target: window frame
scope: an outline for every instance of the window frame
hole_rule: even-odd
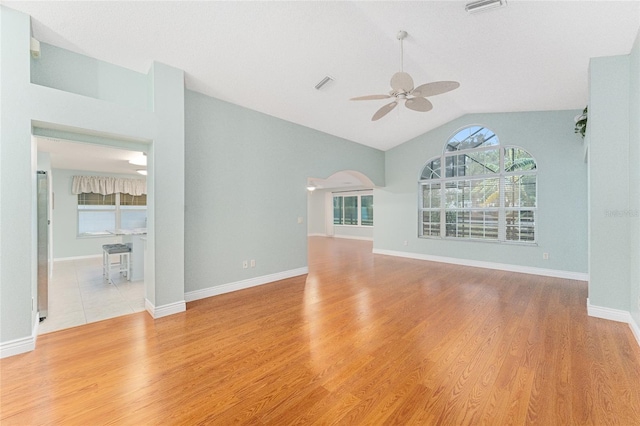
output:
[[[113,235],[107,231],[86,233],[80,233],[80,215],[82,211],[101,212],[114,212],[114,229],[120,229],[122,222],[122,210],[133,211],[145,211],[145,223],[146,221],[146,216],[147,208],[146,199],[144,205],[135,205],[121,204],[121,193],[114,193],[115,197],[115,201],[114,204],[104,205],[114,208],[106,209],[81,209],[80,206],[88,204],[80,204],[79,197],[83,194],[94,194],[92,193],[81,193],[76,195],[76,238],[92,238],[109,236]],[[123,209],[120,207],[128,207],[127,209]],[[133,196],[130,194],[124,194],[126,195]]]
[[[532,245],[537,245],[538,229],[536,225],[538,217],[538,163],[530,152],[522,147],[514,145],[503,145],[496,134],[488,127],[478,124],[473,124],[458,129],[448,138],[440,155],[432,158],[425,162],[420,170],[418,185],[418,238],[507,244]],[[469,206],[453,207],[447,205],[447,184],[454,182],[466,182],[470,184],[475,181],[485,182],[490,179],[497,179],[499,201],[497,207],[473,207],[471,197],[462,202],[468,202]],[[447,176],[447,158],[464,154],[486,152],[497,149],[499,156],[499,167],[496,173],[487,172],[471,175],[457,175]],[[505,202],[507,180],[513,176],[534,176],[535,192],[533,198],[534,206],[507,206]],[[492,131],[498,143],[485,146],[460,150],[447,150],[451,140],[467,128],[479,127]],[[497,231],[496,238],[473,237],[471,224],[473,224],[472,216],[483,212],[483,223],[493,223],[486,220],[489,212],[497,215]],[[508,150],[513,148],[521,150],[528,154],[535,164],[535,168],[528,170],[515,170],[507,172],[505,168],[505,155]],[[469,214],[468,222],[468,235],[459,236],[449,235],[452,228],[447,220],[447,213]],[[433,207],[433,197],[430,192],[429,207],[425,207],[425,188],[428,184],[430,187],[439,186],[439,206]],[[531,220],[512,224],[507,223],[507,215],[512,212],[530,212]],[[522,240],[522,229],[531,228],[534,237],[530,240]],[[509,230],[517,227],[518,240],[508,238]],[[439,223],[433,220],[425,222],[426,213],[430,219],[437,215]],[[432,170],[431,166],[437,160],[440,168]],[[428,178],[423,178],[425,170],[429,167]],[[482,234],[486,236],[487,228],[485,224]],[[425,228],[428,224],[428,233],[425,233]],[[456,220],[455,225],[459,225],[460,221]]]
[[[347,227],[368,228],[372,228],[375,226],[373,210],[373,190],[365,190],[363,191],[356,191],[334,192],[332,194],[332,210],[333,214],[332,221],[334,227]],[[345,212],[344,203],[344,197],[356,197],[357,224],[345,224],[344,221]],[[362,197],[372,196],[372,205],[371,203],[372,212],[371,225],[365,224],[362,223]],[[335,198],[342,198],[342,223],[336,223],[335,212]]]

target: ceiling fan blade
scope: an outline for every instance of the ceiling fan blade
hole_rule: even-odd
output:
[[[396,107],[398,103],[397,101],[394,101],[390,103],[385,105],[378,110],[373,116],[371,120],[372,121],[376,121],[383,117]]]
[[[400,92],[410,92],[414,87],[414,83],[412,77],[408,73],[402,72],[397,72],[392,76],[390,84],[393,90]]]
[[[448,92],[457,89],[460,85],[460,83],[455,81],[436,81],[438,82],[427,83],[419,86],[414,89],[410,94],[414,96],[424,97],[433,96]]]
[[[369,95],[351,98],[350,100],[356,101],[361,100],[370,100],[387,99],[392,97],[389,95],[384,95],[380,94],[382,95]]]
[[[410,109],[421,112],[426,112],[432,110],[433,106],[431,102],[425,98],[421,97],[414,98],[410,98],[405,101],[405,106]]]

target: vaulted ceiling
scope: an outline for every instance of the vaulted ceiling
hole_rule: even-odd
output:
[[[153,59],[186,71],[186,88],[296,123],[385,151],[466,113],[572,109],[582,109],[588,102],[588,66],[590,57],[629,54],[640,25],[640,1],[529,1],[509,0],[507,7],[472,15],[465,12],[465,1],[379,2],[163,2],[145,1],[111,2],[58,1],[36,2],[2,1],[4,5],[32,15],[33,35],[42,41],[146,74]],[[418,84],[439,80],[455,80],[461,83],[460,89],[431,98],[434,110],[424,113],[398,108],[380,120],[372,123],[371,115],[388,100],[349,102],[350,97],[389,92],[389,78],[400,69],[400,45],[396,35],[400,29],[409,32],[404,42],[404,68]],[[313,87],[327,74],[336,79],[318,91]]]

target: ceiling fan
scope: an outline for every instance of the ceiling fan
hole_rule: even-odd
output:
[[[406,107],[415,111],[422,112],[430,111],[433,107],[431,102],[425,97],[439,95],[454,90],[461,85],[455,81],[439,81],[425,84],[415,87],[411,76],[403,71],[403,40],[409,35],[404,31],[399,31],[397,37],[401,45],[401,71],[394,74],[391,79],[390,84],[392,89],[389,94],[369,95],[352,98],[350,100],[358,101],[363,100],[374,100],[394,98],[394,100],[380,108],[373,116],[371,120],[376,121],[385,116],[399,104],[403,100]]]

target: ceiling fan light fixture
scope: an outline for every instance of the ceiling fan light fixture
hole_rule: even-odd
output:
[[[133,165],[146,166],[147,164],[147,158],[146,153],[142,153],[129,160],[129,163]]]
[[[467,3],[465,7],[465,11],[469,13],[477,13],[506,6],[508,1],[504,0],[478,0],[471,2]]]
[[[428,96],[433,96],[445,93],[458,88],[461,85],[455,81],[438,81],[424,84],[414,87],[414,82],[412,78],[408,73],[404,72],[403,63],[403,40],[408,36],[407,32],[402,30],[398,32],[397,37],[400,42],[400,71],[395,73],[392,77],[390,81],[391,90],[388,95],[368,95],[351,98],[352,101],[389,99],[394,99],[393,101],[383,106],[376,111],[370,121],[376,121],[387,115],[391,111],[401,102],[407,108],[419,112],[427,112],[433,109],[433,105],[425,98]]]

